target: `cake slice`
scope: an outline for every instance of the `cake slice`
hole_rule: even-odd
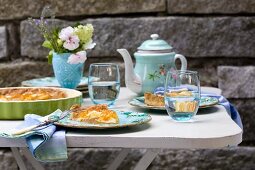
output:
[[[72,114],[71,112],[71,120],[73,120],[90,123],[95,124],[115,124],[119,123],[119,119],[117,114],[115,111],[111,110],[108,109],[107,105],[98,105],[87,107],[81,107],[77,105],[75,105],[71,107]]]
[[[146,104],[150,106],[164,106],[164,97],[160,95],[156,95],[149,92],[145,92],[147,93],[144,93],[145,103]]]
[[[192,92],[191,92],[187,90],[182,90],[184,91],[173,91],[166,93],[167,96],[172,97],[189,97],[193,96]]]

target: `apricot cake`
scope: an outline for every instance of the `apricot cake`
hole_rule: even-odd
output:
[[[180,90],[178,91],[172,91],[167,93],[166,92],[167,96],[172,97],[189,97],[193,96],[192,92],[191,92],[187,90]]]
[[[144,103],[148,105],[149,106],[157,106],[161,107],[165,105],[164,102],[164,96],[155,94],[149,92],[145,92],[147,93],[144,93]],[[175,101],[175,111],[178,112],[194,112],[197,106],[197,102],[195,101]],[[177,90],[174,90],[167,93],[166,95],[169,97],[177,98],[181,97],[191,97],[193,96],[192,92],[188,91],[188,89],[181,89]]]
[[[45,88],[12,88],[8,89],[1,89],[0,92],[0,100],[5,101],[26,101],[43,100],[54,99],[65,98],[66,96],[65,92],[62,91],[57,89]]]
[[[196,101],[182,101],[181,99],[177,99],[178,98],[188,98],[193,97],[193,93],[187,89],[180,89],[178,90],[172,91],[167,93],[166,95],[170,97],[176,98],[176,102],[175,100],[174,104],[175,108],[175,112],[194,112],[196,109],[198,102]],[[179,100],[181,101],[178,101]]]
[[[144,95],[145,101],[144,99],[145,104],[146,104],[150,106],[164,106],[164,97],[160,95],[156,95],[149,92],[145,92],[147,93],[144,93]]]
[[[90,123],[95,124],[100,124],[104,123],[109,124],[115,124],[119,123],[119,119],[117,114],[115,111],[111,110],[108,109],[107,105],[101,104],[103,105],[98,105],[87,107],[82,107],[78,105],[75,105],[71,107],[71,111],[72,111],[70,119],[73,120]]]

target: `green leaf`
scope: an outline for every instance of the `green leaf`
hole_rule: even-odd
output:
[[[57,27],[52,30],[53,36],[54,34],[57,38],[58,36],[58,35],[60,31],[61,30]]]
[[[48,59],[48,64],[52,64],[53,53],[52,55],[51,51],[47,57]]]
[[[51,42],[47,40],[45,40],[42,45],[42,46],[46,48],[53,49]]]

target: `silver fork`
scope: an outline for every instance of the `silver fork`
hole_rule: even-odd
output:
[[[60,116],[54,116],[49,119],[44,121],[37,125],[33,125],[19,130],[14,130],[16,131],[11,132],[11,135],[18,135],[23,134],[32,130],[39,127],[53,123],[58,121],[64,118],[70,113],[71,113],[71,110],[64,110],[66,111],[62,112]]]

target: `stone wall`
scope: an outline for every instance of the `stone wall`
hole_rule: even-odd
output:
[[[95,30],[95,40],[97,44],[96,48],[88,54],[85,70],[86,76],[89,64],[95,62],[114,62],[120,65],[122,76],[124,72],[123,60],[116,51],[117,48],[126,48],[132,53],[136,52],[136,47],[153,33],[157,33],[174,47],[176,52],[183,54],[187,57],[189,69],[199,71],[202,86],[211,86],[221,88],[225,97],[235,104],[240,112],[244,126],[244,130],[242,146],[223,150],[198,150],[186,151],[164,150],[153,162],[149,169],[249,169],[255,169],[254,147],[255,143],[255,134],[253,130],[255,126],[255,120],[253,115],[255,111],[255,6],[255,0],[82,0],[78,1],[72,0],[67,1],[63,0],[54,1],[46,0],[0,0],[0,86],[19,86],[22,80],[53,75],[52,67],[48,65],[45,57],[48,51],[41,47],[42,39],[39,33],[28,24],[26,20],[28,16],[38,17],[43,7],[50,4],[55,11],[57,20],[52,21],[61,26],[65,26],[77,22],[94,24]],[[74,166],[78,169],[86,166],[90,169],[99,169],[106,166],[117,150],[91,149],[69,149],[70,159],[74,163],[58,163],[46,164],[45,167],[68,169]],[[3,162],[0,162],[0,169],[18,169],[8,149],[0,152]],[[121,169],[131,169],[141,154],[141,150],[134,150]],[[106,160],[97,164],[91,164],[99,159]],[[124,85],[124,79],[121,84]]]

